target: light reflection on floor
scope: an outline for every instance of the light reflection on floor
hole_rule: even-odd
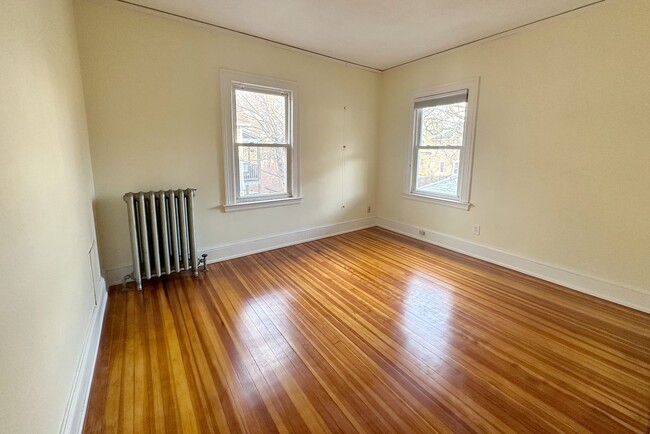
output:
[[[287,321],[286,317],[282,313],[278,314],[282,309],[281,305],[290,298],[284,290],[279,290],[247,299],[242,311],[237,315],[238,321],[237,329],[246,345],[250,358],[246,362],[252,372],[257,375],[261,375],[271,388],[279,384],[278,375],[284,375],[287,366],[290,370],[296,355],[277,327],[283,328],[284,324],[276,324],[275,321]],[[269,320],[268,316],[271,312],[275,312],[273,323]],[[254,388],[250,392],[252,397],[257,396],[257,392]],[[257,312],[265,312],[262,316]],[[266,317],[266,321],[260,319]],[[251,366],[252,362],[256,366]]]
[[[410,278],[405,291],[401,296],[401,314],[395,324],[403,338],[401,351],[418,364],[423,371],[428,373],[431,379],[438,375],[444,375],[449,365],[447,359],[452,332],[448,325],[453,316],[453,293],[439,284],[420,275],[413,274]],[[292,296],[283,288],[254,297],[247,298],[241,310],[237,315],[237,332],[246,346],[247,357],[238,361],[246,366],[253,376],[266,383],[271,389],[282,386],[282,381],[292,377],[288,371],[293,370],[293,365],[302,363],[285,337],[291,334],[286,332],[295,327],[287,316],[286,306],[292,304]],[[246,394],[251,399],[257,399],[259,395],[253,383],[251,389]],[[437,387],[433,380],[429,386]]]
[[[438,371],[444,367],[452,332],[449,327],[449,323],[452,318],[453,294],[445,287],[414,273],[409,279],[402,308],[402,326],[406,350],[418,359],[423,361],[428,367]]]

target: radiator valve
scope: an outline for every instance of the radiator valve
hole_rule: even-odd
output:
[[[199,265],[202,265],[203,267],[203,271],[207,272],[208,271],[207,264],[207,254],[201,254],[202,258],[199,261]]]

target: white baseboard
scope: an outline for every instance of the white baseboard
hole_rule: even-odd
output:
[[[326,225],[278,234],[261,238],[250,239],[198,249],[198,254],[208,254],[208,263],[213,263],[279,248],[362,229],[375,226],[375,216],[345,222]],[[131,266],[122,267],[106,270],[107,281],[110,286],[120,284],[123,277],[133,271]]]
[[[438,232],[383,218],[376,218],[377,226],[460,253],[495,264],[572,289],[644,312],[650,313],[650,294],[641,290],[610,282],[520,256],[516,254],[483,245],[478,244]],[[418,234],[420,229],[424,229],[426,233],[425,237]]]
[[[76,373],[71,394],[66,409],[60,431],[61,434],[78,434],[82,432],[97,357],[107,301],[107,289],[105,280],[101,279],[98,302],[93,311],[90,324]]]
[[[213,263],[336,235],[378,225],[377,226],[454,251],[517,271],[619,304],[650,313],[650,294],[641,290],[610,282],[594,277],[524,257],[514,253],[504,251],[424,228],[426,232],[425,238],[417,233],[422,228],[380,217],[369,217],[347,222],[327,225],[284,233],[262,238],[251,239],[199,249],[199,254],[208,253],[208,263]],[[131,265],[105,271],[109,285],[121,284],[123,276],[132,272]]]

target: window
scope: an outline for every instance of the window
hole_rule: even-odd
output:
[[[224,115],[224,152],[226,183],[226,203],[223,210],[230,211],[297,203],[301,200],[299,192],[298,171],[297,120],[297,87],[295,83],[223,70],[221,74],[222,108]]]
[[[417,92],[413,97],[413,129],[409,155],[409,175],[406,196],[412,198],[451,205],[467,209],[469,205],[469,192],[472,162],[472,154],[478,84],[477,79]]]

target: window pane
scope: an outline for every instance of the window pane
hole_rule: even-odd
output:
[[[287,123],[286,103],[287,95],[269,94],[247,90],[235,89],[236,111],[236,139],[237,143],[263,143],[288,144],[286,131]]]
[[[287,148],[283,147],[269,147],[239,146],[239,153],[240,197],[244,198],[267,195],[288,194],[287,185]]]
[[[425,193],[438,195],[457,196],[458,190],[458,171],[453,169],[459,165],[460,153],[460,149],[419,149],[417,161],[416,190]]]
[[[418,109],[421,113],[420,136],[420,146],[462,146],[464,131],[467,102],[458,103]]]

